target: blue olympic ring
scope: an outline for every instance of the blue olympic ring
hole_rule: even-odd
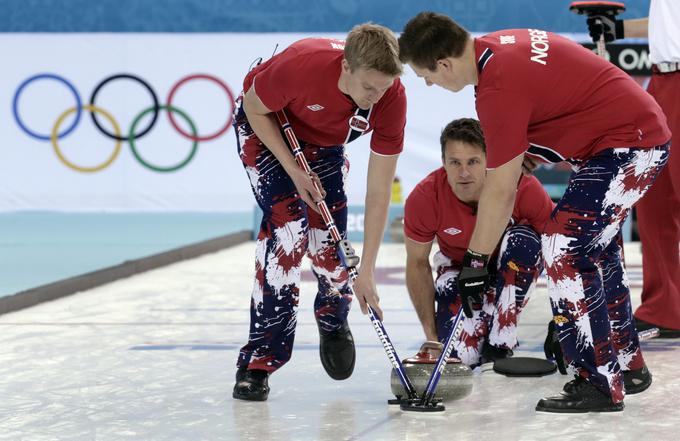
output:
[[[70,126],[56,137],[60,139],[69,134],[75,129],[78,124],[82,114],[82,103],[79,94],[74,85],[64,78],[56,74],[44,73],[37,74],[28,78],[21,83],[14,95],[12,108],[14,117],[20,127],[30,136],[37,139],[45,141],[52,139],[50,134],[44,135],[33,131],[24,124],[20,116],[18,108],[19,104],[19,98],[22,91],[32,82],[43,79],[49,79],[58,81],[65,85],[71,92],[74,96],[76,101],[76,113],[75,118]]]

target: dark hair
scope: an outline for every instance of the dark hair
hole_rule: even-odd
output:
[[[432,71],[436,70],[436,62],[447,57],[457,58],[461,56],[465,48],[466,43],[470,37],[469,33],[448,16],[432,12],[422,12],[409,20],[399,38],[399,58],[404,63],[410,63],[419,67],[428,69]]]
[[[459,141],[478,146],[486,155],[486,146],[481,126],[478,120],[470,118],[461,118],[452,121],[446,125],[441,134],[440,139],[442,158],[444,157],[446,148],[447,141]]]

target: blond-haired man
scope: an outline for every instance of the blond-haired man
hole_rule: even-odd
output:
[[[355,359],[354,343],[346,320],[352,299],[347,274],[336,255],[334,246],[315,204],[324,198],[342,235],[346,235],[347,203],[344,182],[349,168],[343,145],[371,132],[371,149],[367,177],[364,243],[360,273],[353,286],[363,313],[370,306],[381,316],[373,273],[387,215],[391,188],[399,154],[402,150],[406,108],[405,91],[398,78],[402,72],[396,39],[389,29],[373,24],[363,24],[353,28],[345,41],[321,38],[309,38],[295,42],[281,53],[253,69],[244,79],[244,93],[239,99],[235,117],[238,151],[249,178],[253,192],[264,214],[257,241],[255,285],[252,292],[250,336],[238,357],[234,398],[248,400],[266,400],[269,392],[268,376],[290,359],[294,339],[302,257],[307,254],[318,282],[318,290],[314,307],[320,335],[320,357],[326,371],[333,379],[342,380],[352,375]],[[311,178],[297,166],[271,113],[285,110],[314,174]],[[314,181],[321,184],[322,194],[315,190]]]

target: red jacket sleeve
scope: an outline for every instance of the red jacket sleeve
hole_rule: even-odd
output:
[[[376,125],[371,136],[371,150],[378,154],[387,155],[399,154],[403,150],[404,134],[404,130],[406,122],[406,96],[404,88],[399,79],[396,79],[397,85],[394,92],[387,95],[382,99],[377,109],[378,113],[376,121]]]
[[[424,192],[420,186],[415,187],[406,200],[404,210],[404,232],[407,237],[417,242],[424,243],[428,243],[433,241],[436,235],[438,223],[437,214],[435,208],[437,204],[433,198]]]
[[[296,68],[297,58],[297,50],[294,48],[287,48],[286,50],[271,60],[271,63],[255,75],[252,87],[254,87],[255,92],[264,105],[269,109],[273,111],[277,111],[282,109],[297,96],[301,87],[304,87],[305,78],[301,78]]]
[[[531,110],[531,105],[525,97],[520,96],[516,93],[499,90],[491,90],[479,94],[476,100],[476,108],[482,128],[487,148],[487,169],[495,169],[527,151],[529,147],[528,136],[528,127]]]

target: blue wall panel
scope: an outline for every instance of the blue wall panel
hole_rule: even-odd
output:
[[[568,12],[569,0],[432,0],[428,1],[390,0],[227,0],[0,0],[0,31],[5,32],[346,32],[355,24],[367,21],[373,21],[387,26],[396,31],[400,31],[407,20],[421,10],[432,10],[449,14],[472,32],[484,32],[507,28],[529,27],[545,29],[557,32],[586,32],[583,18]],[[628,8],[627,17],[638,17],[647,15],[650,0],[630,0],[625,2]]]

